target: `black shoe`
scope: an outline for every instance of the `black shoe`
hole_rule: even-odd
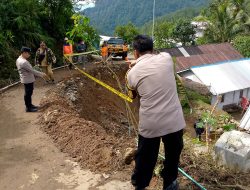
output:
[[[134,170],[131,176],[131,184],[136,187],[137,186],[136,179],[135,171]]]
[[[26,108],[26,112],[37,112],[38,110],[39,109],[33,108]]]
[[[38,109],[39,107],[32,104],[31,107],[31,108]]]
[[[145,190],[145,188],[137,187],[135,187],[135,190]]]
[[[174,181],[166,188],[163,190],[179,190],[179,186],[177,180]]]

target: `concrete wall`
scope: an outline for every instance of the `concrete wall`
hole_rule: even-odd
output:
[[[215,146],[215,157],[219,164],[225,165],[226,166],[232,169],[236,169],[245,172],[250,172],[250,134],[238,131],[229,131],[231,132],[227,132],[223,133],[216,143]]]

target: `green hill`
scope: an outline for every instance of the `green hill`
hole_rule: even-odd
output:
[[[91,19],[91,22],[97,29],[100,33],[108,35],[112,35],[116,26],[121,25],[128,24],[126,23],[131,22],[139,27],[152,20],[153,10],[153,0],[96,0],[96,7],[87,9],[83,12]],[[155,9],[155,16],[156,18],[176,11],[185,8],[191,8],[204,6],[209,4],[210,0],[156,0]]]
[[[174,21],[180,19],[191,19],[199,15],[201,10],[201,7],[195,7],[193,8],[186,8],[178,10],[174,12],[172,12],[157,18],[155,21],[156,26],[159,23],[166,21]],[[144,34],[151,34],[152,26],[152,20],[146,23],[141,27],[140,28],[140,32]]]

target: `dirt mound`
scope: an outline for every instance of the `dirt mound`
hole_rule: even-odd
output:
[[[87,167],[93,171],[104,172],[113,172],[123,170],[125,166],[123,158],[126,148],[135,146],[134,136],[132,127],[126,117],[125,102],[118,97],[102,87],[96,86],[96,84],[86,77],[79,75],[59,83],[55,89],[48,92],[46,98],[43,99],[41,103],[43,113],[41,116],[39,121],[43,124],[43,128],[54,140],[59,146],[62,151],[69,153],[69,155],[77,160],[83,167]],[[102,67],[101,66],[88,72],[93,76],[101,78],[101,80],[117,88],[118,90],[117,84],[115,85],[113,73]],[[119,75],[124,76],[127,67],[120,67],[113,66],[113,70]]]

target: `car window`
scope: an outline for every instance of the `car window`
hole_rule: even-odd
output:
[[[107,43],[110,44],[122,44],[125,42],[121,39],[109,39]]]

